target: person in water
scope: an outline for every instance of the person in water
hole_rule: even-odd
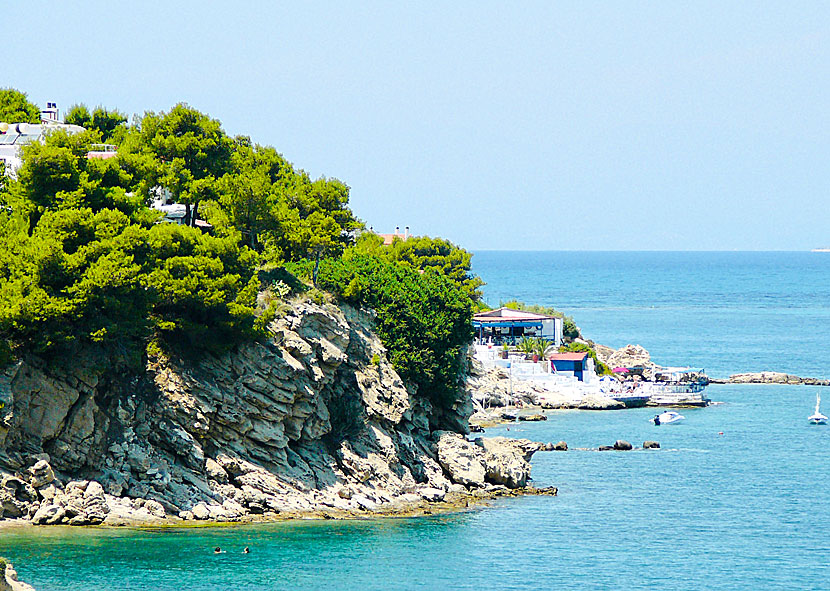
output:
[[[218,547],[215,547],[214,552],[214,554],[219,554],[224,553],[226,552],[220,549],[222,548]]]
[[[661,423],[659,414],[655,416],[653,420],[655,425],[660,425]]]
[[[249,547],[246,546],[243,550],[243,553],[248,554],[249,552]]]

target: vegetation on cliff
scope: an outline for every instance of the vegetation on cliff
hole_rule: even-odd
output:
[[[424,268],[396,263],[383,253],[367,253],[359,246],[347,250],[342,257],[325,259],[319,263],[317,286],[334,293],[344,301],[373,309],[376,314],[376,330],[387,349],[389,358],[404,381],[428,395],[433,403],[441,407],[451,406],[458,396],[460,382],[465,372],[466,348],[473,336],[471,322],[472,302],[464,282],[455,280],[436,266],[428,265]],[[312,261],[289,266],[291,271],[310,277]]]
[[[245,136],[228,137],[218,121],[183,103],[163,113],[149,112],[130,125],[119,111],[75,105],[66,119],[87,129],[75,136],[59,131],[25,147],[16,179],[4,178],[0,191],[0,352],[61,354],[75,343],[99,343],[127,358],[140,359],[150,343],[186,352],[226,348],[241,340],[263,336],[267,317],[257,305],[257,293],[264,285],[258,270],[283,267],[312,279],[319,268],[318,285],[343,300],[376,310],[378,330],[395,366],[407,382],[437,402],[454,400],[463,366],[464,350],[472,335],[470,325],[472,309],[479,303],[481,280],[470,275],[470,254],[445,240],[421,237],[384,246],[378,236],[366,232],[356,240],[362,226],[348,206],[349,187],[337,179],[315,179],[293,166],[271,147],[257,145]],[[32,120],[31,105],[22,93],[5,89],[0,96],[0,120]],[[162,214],[150,205],[162,196],[186,206],[184,225],[161,223]],[[104,141],[116,143],[119,151],[113,159],[88,158],[91,146]],[[209,221],[210,233],[196,227],[199,219]]]

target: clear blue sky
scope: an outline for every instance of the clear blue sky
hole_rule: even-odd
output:
[[[182,100],[222,121],[225,130],[274,147],[313,176],[338,177],[351,187],[351,207],[378,232],[409,225],[415,233],[444,236],[470,249],[655,249],[660,250],[803,249],[830,244],[830,3],[820,2],[420,2],[332,3],[312,2],[109,1],[60,2],[1,0],[4,40],[0,85],[18,88],[39,104],[55,99],[63,109],[78,101],[133,113],[166,110]]]

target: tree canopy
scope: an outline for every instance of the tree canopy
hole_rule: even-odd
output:
[[[77,135],[58,130],[23,148],[16,179],[6,178],[0,187],[0,351],[58,354],[79,343],[97,343],[127,358],[140,358],[149,348],[170,347],[181,352],[220,348],[263,335],[269,312],[257,307],[260,269],[287,270],[309,278],[319,265],[319,286],[347,302],[375,310],[377,329],[391,360],[411,389],[443,408],[456,402],[471,334],[471,310],[480,303],[480,280],[470,273],[471,254],[444,239],[420,237],[384,246],[377,236],[366,232],[356,239],[363,226],[349,207],[349,186],[335,178],[312,178],[270,147],[257,145],[245,136],[229,137],[217,120],[181,102],[166,112],[149,112],[130,125],[120,112],[74,105],[66,120],[87,129]],[[150,206],[162,196],[187,205],[186,224],[160,223],[164,215]],[[115,158],[90,158],[91,145],[112,140],[119,146]],[[194,227],[197,218],[208,220],[207,233]]]
[[[71,106],[64,119],[66,123],[81,126],[89,130],[94,130],[99,132],[103,141],[108,142],[113,140],[117,131],[124,128],[127,121],[127,116],[116,110],[110,111],[101,106],[96,107],[91,113],[85,104],[82,103]]]
[[[39,123],[41,111],[37,106],[29,101],[26,94],[11,88],[0,88],[0,122],[13,123]]]

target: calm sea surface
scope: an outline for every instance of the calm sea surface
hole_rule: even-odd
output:
[[[490,433],[569,443],[569,453],[538,453],[532,462],[536,484],[559,486],[560,496],[504,500],[483,510],[424,519],[294,523],[185,530],[110,530],[57,528],[0,530],[0,552],[18,565],[21,577],[41,591],[73,589],[93,590],[428,589],[648,589],[661,590],[830,589],[830,535],[826,526],[830,510],[830,427],[808,426],[818,388],[765,386],[711,386],[707,392],[722,405],[684,411],[686,422],[657,428],[649,423],[650,409],[597,412],[564,411],[552,413],[547,422],[490,429]],[[701,365],[717,376],[738,370],[775,369],[827,378],[830,347],[830,255],[793,253],[505,253],[477,253],[474,268],[488,283],[484,292],[491,305],[512,298],[552,305],[574,316],[587,336],[610,345],[643,344],[659,362]],[[579,450],[609,444],[620,437],[638,445],[648,438],[660,441],[663,449],[622,453]],[[213,556],[212,547],[223,546],[229,553]]]

